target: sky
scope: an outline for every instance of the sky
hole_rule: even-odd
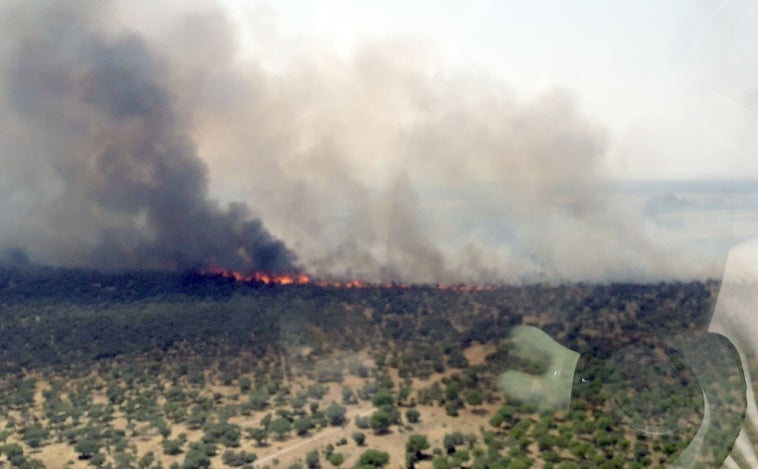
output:
[[[497,283],[501,282],[647,280],[718,277],[730,247],[758,233],[758,158],[758,58],[755,54],[757,8],[751,2],[467,2],[398,2],[200,0],[151,2],[93,1],[10,1],[0,6],[0,137],[1,248],[41,263],[113,269],[222,267],[236,270],[305,271],[319,277],[376,281]]]
[[[575,93],[583,112],[609,129],[608,164],[619,178],[637,179],[754,178],[758,175],[758,159],[753,156],[758,148],[758,58],[754,52],[758,42],[758,6],[748,1],[673,1],[669,2],[535,1],[475,1],[464,4],[452,1],[381,2],[321,1],[281,1],[268,3],[227,0],[226,4],[250,50],[255,50],[253,27],[245,18],[265,9],[278,34],[291,40],[314,41],[347,56],[364,41],[404,38],[430,51],[444,66],[490,75],[522,96],[531,96],[555,87],[565,87]]]

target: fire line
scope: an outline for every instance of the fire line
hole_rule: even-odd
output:
[[[415,285],[404,283],[374,283],[357,280],[333,281],[317,280],[304,273],[278,274],[263,272],[255,272],[247,274],[229,270],[216,266],[212,266],[201,271],[202,274],[211,275],[218,275],[224,278],[232,279],[237,282],[259,284],[275,286],[308,285],[323,287],[354,289],[363,288],[410,288]],[[438,283],[431,286],[441,290],[464,291],[485,291],[496,290],[495,286],[469,285],[462,284],[452,285]]]

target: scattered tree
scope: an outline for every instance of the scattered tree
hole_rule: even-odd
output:
[[[306,435],[313,427],[313,423],[310,417],[301,417],[294,421],[292,425],[294,428],[297,435],[302,436]]]
[[[424,435],[414,434],[409,437],[406,443],[406,461],[410,467],[412,465],[423,458],[423,451],[430,447],[427,437]]]
[[[316,469],[320,468],[320,460],[318,451],[315,450],[307,453],[305,459],[306,465],[308,469]]]
[[[381,409],[374,412],[371,417],[370,424],[371,429],[377,434],[384,434],[388,432],[392,421],[391,416],[384,410]]]
[[[247,434],[248,432],[249,437],[255,440],[258,446],[263,446],[268,437],[268,429],[261,427],[251,428],[247,429]]]
[[[360,432],[357,432],[353,433],[352,437],[355,442],[357,446],[363,446],[365,442],[366,437],[364,433]]]
[[[281,417],[272,421],[269,426],[269,430],[276,434],[279,439],[283,439],[291,430],[291,425],[290,421],[282,417]]]
[[[80,454],[79,459],[90,459],[98,452],[100,448],[100,444],[95,440],[91,438],[84,438],[77,443],[75,447],[76,452]]]
[[[372,466],[376,468],[380,468],[384,466],[389,462],[390,458],[389,453],[373,449],[369,449],[360,455],[358,466]]]
[[[344,455],[341,453],[333,453],[328,456],[328,460],[333,466],[338,467],[344,462]]]
[[[342,425],[345,421],[345,417],[347,412],[346,408],[336,403],[332,403],[330,406],[325,409],[324,414],[329,421],[330,425],[337,426]]]

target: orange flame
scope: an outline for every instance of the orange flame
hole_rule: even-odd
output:
[[[311,283],[310,277],[304,273],[288,274],[272,274],[264,272],[256,272],[247,275],[237,272],[224,269],[216,266],[212,266],[202,271],[202,273],[207,274],[219,275],[225,278],[229,278],[238,282],[253,283],[260,283],[268,285],[299,285]]]
[[[305,273],[283,274],[275,274],[263,272],[255,272],[247,275],[239,272],[227,270],[217,266],[212,266],[200,271],[204,274],[219,275],[225,278],[232,279],[237,282],[250,283],[278,286],[295,285],[312,285],[323,287],[355,289],[366,288],[400,288],[405,289],[410,288],[414,285],[402,283],[394,283],[376,284],[358,280],[336,281],[315,280]],[[439,290],[468,292],[489,291],[497,288],[493,286],[482,286],[461,284],[455,285],[437,284],[433,286]]]

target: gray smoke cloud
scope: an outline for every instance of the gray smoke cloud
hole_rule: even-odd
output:
[[[3,20],[4,41],[2,79],[4,103],[3,116],[10,125],[3,136],[4,200],[11,202],[3,235],[3,244],[19,244],[55,262],[91,265],[109,268],[193,268],[216,264],[233,269],[280,271],[293,270],[294,254],[269,234],[258,219],[251,219],[245,204],[233,204],[224,209],[209,199],[207,167],[197,153],[186,116],[181,115],[169,86],[165,64],[138,34],[126,32],[108,33],[104,18],[107,6],[95,1],[6,5]]]
[[[583,116],[577,99],[569,90],[558,89],[525,99],[485,73],[445,69],[425,47],[404,39],[367,40],[346,58],[307,39],[291,39],[277,32],[275,16],[265,9],[251,13],[254,42],[250,55],[242,55],[233,24],[221,9],[209,3],[168,10],[125,2],[79,1],[75,2],[9,2],[2,6],[0,65],[2,173],[0,177],[0,249],[25,248],[36,261],[108,267],[179,267],[215,264],[239,270],[305,270],[318,276],[420,282],[636,279],[701,275],[713,266],[706,262],[682,264],[689,253],[642,221],[640,209],[620,199],[604,167],[608,136],[603,128]]]

